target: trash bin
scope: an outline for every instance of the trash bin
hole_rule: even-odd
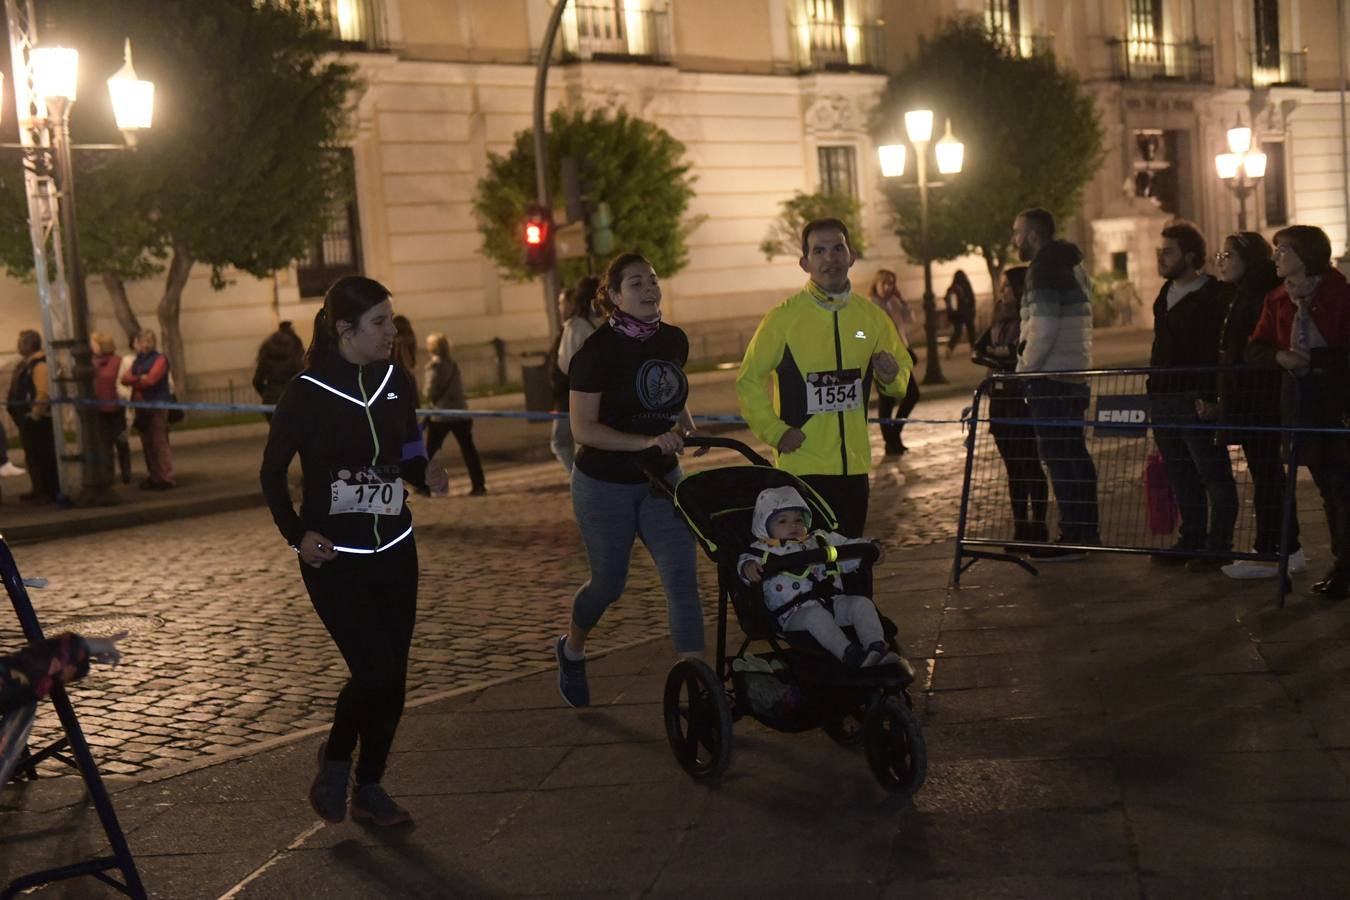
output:
[[[547,412],[551,410],[552,404],[552,381],[547,364],[536,365],[524,365],[521,370],[526,410],[530,412]]]

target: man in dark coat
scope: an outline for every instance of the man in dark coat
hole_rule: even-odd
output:
[[[279,400],[289,382],[304,369],[304,349],[301,341],[294,331],[291,321],[282,321],[277,332],[270,335],[259,347],[252,384],[263,403],[274,404]],[[270,413],[263,413],[270,422]]]
[[[20,495],[24,502],[36,504],[49,503],[55,501],[60,490],[54,427],[50,402],[50,385],[49,370],[40,335],[33,330],[23,330],[18,337],[17,349],[21,359],[13,371],[8,395],[9,411],[18,426],[32,487],[31,491]]]
[[[1180,537],[1172,549],[1179,553],[1152,558],[1160,564],[1185,564],[1190,571],[1215,572],[1232,561],[1216,556],[1188,558],[1186,552],[1201,550],[1219,553],[1231,551],[1238,508],[1236,485],[1226,446],[1217,446],[1214,429],[1204,428],[1199,413],[1203,405],[1217,402],[1216,373],[1153,374],[1148,382],[1154,437],[1166,465],[1168,477],[1181,514]],[[1176,223],[1162,230],[1157,267],[1165,282],[1153,306],[1155,324],[1150,368],[1161,369],[1219,365],[1220,335],[1232,287],[1205,274],[1206,246],[1202,234],[1190,223]]]

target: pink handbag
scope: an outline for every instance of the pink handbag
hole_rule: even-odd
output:
[[[1146,504],[1147,522],[1150,533],[1157,535],[1173,534],[1179,523],[1179,510],[1167,475],[1165,462],[1160,452],[1154,451],[1148,456],[1143,473]]]

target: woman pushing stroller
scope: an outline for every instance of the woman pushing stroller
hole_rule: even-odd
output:
[[[801,572],[780,572],[763,582],[764,602],[777,616],[778,626],[786,632],[804,631],[849,668],[900,665],[911,678],[914,672],[908,662],[888,648],[878,612],[870,598],[845,594],[840,574],[856,570],[862,562],[857,558],[842,560],[835,566],[818,563]],[[751,527],[756,540],[738,560],[737,570],[746,584],[761,583],[764,565],[771,555],[779,556],[823,547],[875,543],[881,563],[881,544],[865,539],[851,539],[834,532],[811,529],[811,510],[795,487],[767,487],[758,495]],[[843,632],[842,626],[853,626],[858,640],[853,641]]]

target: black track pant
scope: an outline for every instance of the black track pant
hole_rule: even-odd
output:
[[[1338,462],[1308,466],[1323,501],[1334,558],[1329,576],[1350,577],[1350,465]]]
[[[404,705],[407,662],[416,613],[418,566],[414,537],[410,536],[385,552],[367,555],[344,554],[316,569],[300,562],[302,577],[317,612],[342,654],[352,675],[339,694],[326,752],[329,760],[349,760],[360,741],[360,754],[355,774],[358,785],[380,781]]]
[[[911,372],[905,395],[899,401],[885,394],[878,394],[878,418],[885,419],[891,418],[894,412],[897,419],[907,419],[913,411],[920,398],[917,373]],[[886,450],[891,451],[903,446],[902,435],[904,424],[888,425],[880,425]],[[912,350],[910,359],[914,360]]]
[[[477,489],[485,487],[484,473],[479,455],[472,435],[473,420],[462,418],[449,421],[429,421],[426,426],[426,450],[429,459],[434,457],[443,444],[447,435],[453,433],[459,445],[464,462],[468,471],[472,488]]]
[[[35,419],[20,417],[17,421],[33,494],[38,497],[50,499],[57,497],[60,488],[53,421],[50,417]]]
[[[1049,488],[1041,462],[1034,428],[1030,423],[1030,410],[1021,396],[993,396],[990,401],[990,429],[1007,471],[1015,540],[1045,542],[1049,540],[1046,522]]]
[[[1284,510],[1284,497],[1287,485],[1287,471],[1281,457],[1281,437],[1278,432],[1253,431],[1241,433],[1241,445],[1254,486],[1254,500],[1256,527],[1255,548],[1260,553],[1278,553]],[[1298,517],[1295,507],[1290,537],[1289,554],[1300,549]]]

